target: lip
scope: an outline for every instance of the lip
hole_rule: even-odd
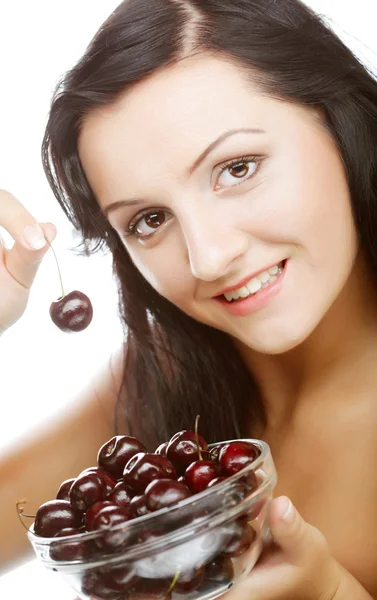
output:
[[[285,262],[284,260],[283,260],[278,263],[274,263],[269,266],[262,269],[255,273],[250,275],[242,280],[237,284],[226,288],[219,293],[213,298],[217,298],[222,296],[226,293],[232,292],[237,290],[243,287],[254,278],[261,274],[278,265]]]
[[[224,296],[215,297],[214,300],[225,310],[233,316],[238,317],[246,317],[266,307],[273,298],[278,295],[282,287],[287,271],[289,260],[283,261],[283,272],[278,276],[277,280],[266,288],[261,290],[255,294],[236,302],[228,302]]]

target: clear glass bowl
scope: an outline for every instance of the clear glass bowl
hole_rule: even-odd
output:
[[[256,460],[241,471],[222,482],[169,508],[160,510],[101,532],[96,531],[63,538],[44,538],[34,535],[32,526],[27,535],[38,557],[46,568],[59,572],[81,599],[116,600],[136,600],[160,598],[180,600],[184,597],[194,600],[211,600],[225,593],[233,584],[242,580],[249,574],[261,554],[263,546],[269,537],[269,509],[277,477],[269,446],[260,440],[244,440],[258,446],[260,454]],[[86,558],[81,560],[66,560],[75,544],[85,544]],[[257,487],[252,492],[250,486],[256,479]],[[228,442],[222,442],[209,447],[214,448]]]

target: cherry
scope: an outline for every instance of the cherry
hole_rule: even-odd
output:
[[[106,490],[107,494],[110,494],[118,482],[115,478],[102,467],[91,467],[84,470],[80,475],[91,472],[96,474],[102,479],[103,479],[106,486]]]
[[[195,494],[200,492],[207,488],[210,482],[211,481],[219,476],[219,470],[216,464],[212,461],[199,460],[189,465],[185,472],[184,477],[185,482],[190,491]]]
[[[114,531],[106,531],[127,522],[133,517],[132,513],[129,509],[113,504],[113,505],[102,508],[95,516],[92,523],[92,530],[103,531],[103,536],[95,540],[97,545],[102,549],[113,550],[118,548],[128,541],[130,534],[129,529],[117,529]]]
[[[139,453],[130,459],[125,468],[123,474],[124,482],[132,488],[138,494],[142,494],[149,483],[156,479],[176,479],[176,472],[174,467],[168,459],[162,456],[148,453]]]
[[[186,572],[180,573],[174,585],[173,589],[173,593],[182,594],[188,594],[196,590],[200,586],[203,581],[205,572],[204,567],[200,567],[194,570]]]
[[[64,500],[51,500],[41,505],[37,512],[34,524],[34,531],[36,535],[49,538],[49,537],[53,537],[61,530],[68,527],[79,528],[82,523],[82,513],[74,509],[68,501]]]
[[[60,542],[56,544],[52,543],[50,547],[50,558],[55,561],[66,562],[77,560],[83,560],[89,557],[93,551],[93,547],[90,541],[74,540],[64,543]],[[53,537],[60,538],[82,534],[82,530],[75,528],[64,528]]]
[[[145,494],[140,496],[134,496],[131,500],[129,506],[129,508],[135,517],[145,516],[143,515],[149,514],[150,511],[148,509],[146,505],[146,498]]]
[[[67,480],[63,481],[58,490],[56,497],[56,499],[65,500],[69,501],[69,491],[72,485],[76,478],[72,478]]]
[[[101,580],[106,587],[115,591],[116,592],[126,592],[137,583],[138,579],[136,575],[134,567],[131,565],[126,565],[122,564],[113,566],[101,567],[98,574]]]
[[[208,484],[207,488],[211,488],[220,483],[226,480],[226,477],[220,476],[211,480]]]
[[[208,449],[208,445],[204,438],[195,432],[186,430],[184,430],[174,435],[169,442],[166,451],[166,455],[176,468],[179,474],[183,474],[187,467],[192,463],[202,458],[201,452],[206,452]]]
[[[112,588],[105,584],[101,576],[99,569],[95,569],[84,572],[84,574],[81,583],[81,592],[94,600],[123,600],[124,596],[120,593],[118,593]]]
[[[156,511],[175,504],[191,496],[190,492],[186,485],[167,479],[157,479],[150,483],[145,490],[146,506],[149,511]]]
[[[65,332],[79,332],[87,328],[91,322],[93,317],[93,309],[89,298],[81,292],[75,290],[51,303],[50,308],[50,316],[55,325],[61,330]]]
[[[75,290],[66,295],[64,290],[60,268],[55,252],[51,244],[49,243],[51,249],[54,255],[58,271],[62,292],[62,296],[55,301],[50,306],[50,316],[55,325],[64,332],[78,332],[87,328],[91,322],[93,317],[93,308],[89,298],[81,292]]]
[[[172,581],[168,579],[140,579],[137,585],[131,591],[131,600],[153,600],[155,599],[168,600],[171,598],[171,593]]]
[[[93,528],[93,521],[95,517],[100,510],[106,506],[111,506],[115,503],[108,500],[103,500],[105,501],[100,501],[96,502],[89,507],[86,512],[85,517],[85,524],[87,531],[91,531]]]
[[[69,494],[71,506],[78,510],[85,511],[93,504],[106,498],[107,493],[105,481],[98,474],[91,472],[84,472],[78,476],[72,485]]]
[[[232,582],[234,575],[234,570],[232,561],[230,557],[220,555],[206,565],[205,570],[205,579],[215,583],[219,585],[226,584]]]
[[[233,523],[234,531],[231,539],[222,553],[227,556],[232,557],[237,557],[245,553],[256,539],[256,532],[252,526],[250,525],[245,517],[241,517]]]
[[[161,444],[160,444],[156,450],[155,449],[155,454],[161,455],[165,457],[166,457],[166,452],[169,442],[165,442]]]
[[[259,455],[259,449],[253,444],[240,441],[238,442],[231,442],[221,447],[218,460],[222,472],[228,476],[232,476],[240,471],[245,467],[253,462]]]
[[[130,487],[123,483],[124,482],[120,482],[116,484],[116,485],[108,496],[108,500],[120,506],[128,507],[134,495]]]
[[[146,449],[143,444],[133,437],[129,436],[114,436],[100,448],[97,458],[98,465],[118,479],[122,479],[123,472],[126,465],[134,455],[141,452],[146,453]]]

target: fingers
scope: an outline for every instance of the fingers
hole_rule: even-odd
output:
[[[37,251],[26,250],[20,243],[15,243],[12,249],[8,251],[5,251],[4,262],[7,269],[11,276],[20,284],[26,288],[30,288],[33,282],[41,262],[44,256],[49,249],[49,245],[46,243],[45,247]],[[55,238],[56,230],[52,224],[41,224],[41,230],[50,242]]]
[[[54,225],[49,223],[45,224],[39,224],[34,218],[13,195],[8,192],[0,191],[0,226],[4,227],[10,234],[15,241],[14,247],[10,250],[1,249],[4,263],[10,275],[20,284],[25,288],[29,288],[32,284],[42,259],[49,248],[48,240],[50,242],[56,237],[56,229]]]
[[[15,241],[27,250],[40,250],[46,246],[46,241],[42,229],[33,216],[29,213],[15,196],[4,190],[0,190],[0,226],[7,230]]]
[[[298,565],[315,560],[315,556],[326,558],[330,553],[326,540],[320,531],[305,521],[287,497],[282,496],[273,500],[270,511],[270,525],[273,538],[276,544],[280,547],[288,561],[292,564]]]

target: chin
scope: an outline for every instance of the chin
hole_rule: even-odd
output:
[[[314,328],[309,327],[301,328],[296,330],[291,327],[280,328],[276,327],[269,327],[268,332],[261,332],[258,336],[257,331],[245,332],[240,336],[235,336],[240,341],[252,350],[261,354],[272,355],[280,355],[293,350],[299,346],[308,339]]]

